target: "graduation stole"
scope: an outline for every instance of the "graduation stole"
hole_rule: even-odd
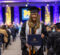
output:
[[[31,32],[31,28],[29,28],[29,34],[33,34]],[[31,55],[31,48],[29,48],[29,55]],[[33,48],[33,54],[35,54],[35,50]],[[36,29],[35,32],[33,33],[36,33]]]
[[[32,29],[34,26],[35,25],[31,22],[28,22],[29,28],[29,34],[32,34]],[[34,34],[36,34],[36,30],[40,27],[40,24],[37,24],[34,29]],[[29,48],[29,55],[31,55],[31,48]],[[35,50],[33,48],[33,54],[35,54]]]
[[[34,34],[36,34],[36,30],[40,27],[40,23],[37,23],[36,25],[29,21],[28,20],[29,30],[29,34],[32,34],[32,29],[34,26]]]

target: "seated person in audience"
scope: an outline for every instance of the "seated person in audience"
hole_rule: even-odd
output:
[[[41,37],[44,38],[44,33],[45,35],[46,31],[44,24],[41,24],[40,21],[39,10],[40,12],[39,8],[35,7],[32,7],[28,10],[30,10],[30,19],[26,22],[23,24],[20,35],[21,41],[22,54],[23,55],[29,55],[29,50],[28,49],[32,47],[27,43],[27,36],[30,34],[41,34]],[[36,46],[34,47],[34,51],[32,52],[35,52],[30,54],[32,55],[43,55],[43,44],[40,48],[40,46]],[[40,15],[41,15],[41,14],[40,13]]]

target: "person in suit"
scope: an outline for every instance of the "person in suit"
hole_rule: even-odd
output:
[[[46,30],[44,24],[41,24],[40,21],[40,17],[41,13],[39,16],[39,13],[41,9],[40,9],[36,7],[31,7],[27,10],[30,10],[30,19],[23,24],[21,30],[20,35],[21,43],[22,55],[30,55],[29,48],[31,48],[31,47],[27,42],[27,36],[30,34],[41,34],[41,36],[43,39],[46,32]],[[43,55],[43,45],[41,46],[34,46],[34,48],[32,49],[34,49],[33,53],[30,54],[33,55]]]
[[[55,36],[56,34],[55,39],[54,46],[54,50],[56,54],[56,55],[60,55],[60,23],[57,23],[56,26],[56,32]]]
[[[52,55],[57,54],[55,55],[60,55],[60,50],[59,46],[60,42],[60,23],[56,23],[55,26],[55,30],[56,28],[55,32],[51,32],[49,35],[48,44],[47,43],[48,47],[48,55]]]

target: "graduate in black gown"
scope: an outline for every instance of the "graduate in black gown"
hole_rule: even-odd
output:
[[[29,48],[31,48],[31,47],[27,42],[27,36],[30,34],[41,34],[41,36],[43,39],[46,32],[46,30],[44,24],[41,24],[40,21],[40,17],[41,13],[39,16],[39,13],[41,9],[40,9],[36,7],[31,7],[30,9],[29,7],[30,13],[30,19],[23,24],[20,35],[21,43],[22,55],[30,55],[29,52]],[[31,52],[31,55],[43,55],[43,45],[41,46],[34,46],[34,50],[32,54]]]

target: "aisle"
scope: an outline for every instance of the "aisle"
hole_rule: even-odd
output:
[[[11,43],[13,44],[9,46],[8,49],[3,52],[2,55],[21,55],[21,42],[19,37],[17,37],[16,41]],[[45,55],[47,55],[45,51],[44,54]]]
[[[8,49],[3,52],[2,55],[21,55],[21,50],[20,45],[21,47],[20,43],[20,39],[21,38],[17,37],[16,41],[12,43],[13,44],[9,46]]]

